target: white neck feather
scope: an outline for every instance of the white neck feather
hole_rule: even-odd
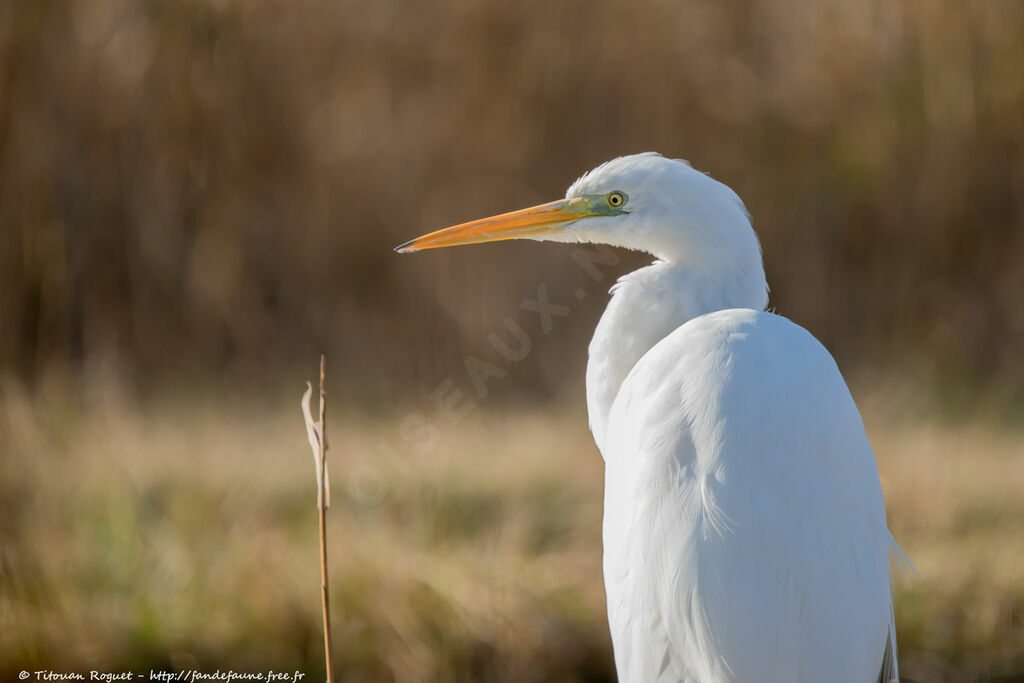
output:
[[[591,429],[599,449],[603,448],[607,420],[616,395],[634,365],[655,345],[688,320],[714,311],[732,308],[748,308],[763,310],[767,304],[767,287],[759,252],[756,263],[748,263],[746,268],[723,270],[693,268],[659,260],[650,265],[622,277],[612,289],[612,298],[596,329],[590,345],[587,372],[587,398]]]

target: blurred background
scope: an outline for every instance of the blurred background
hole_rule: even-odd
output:
[[[613,680],[600,571],[601,462],[587,432],[583,388],[585,348],[614,278],[650,260],[624,251],[601,255],[599,281],[573,258],[571,245],[508,243],[398,257],[391,247],[433,228],[560,197],[577,175],[614,156],[649,150],[684,159],[733,187],[745,201],[762,241],[774,310],[807,327],[834,353],[864,414],[886,489],[891,527],[918,569],[897,579],[901,657],[907,681],[1024,681],[1024,22],[1024,5],[1016,0],[797,2],[754,0],[487,2],[148,0],[16,0],[0,4],[0,679],[24,669],[300,669],[321,678],[314,480],[297,400],[324,351],[328,359],[335,503],[330,516],[337,666],[341,680]],[[507,333],[510,319],[531,337],[523,360],[506,362],[488,339]],[[539,290],[569,310],[547,334],[524,303]],[[490,363],[493,377],[481,392],[466,372],[467,357]]]

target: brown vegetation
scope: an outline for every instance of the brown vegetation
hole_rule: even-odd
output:
[[[188,404],[143,414],[113,407],[87,415],[33,403],[7,385],[0,407],[1,460],[0,679],[9,680],[21,669],[106,670],[160,668],[304,670],[314,679],[322,675],[313,471],[294,406],[259,410]],[[600,540],[603,467],[579,412],[556,410],[543,417],[531,413],[475,414],[455,428],[443,428],[430,454],[402,447],[396,419],[354,421],[336,417],[332,425],[331,583],[336,671],[342,681],[433,680],[471,681],[612,680],[610,641],[605,623]],[[1018,485],[1024,478],[1024,435],[994,432],[983,425],[899,424],[869,408],[868,427],[879,460],[892,530],[918,569],[897,579],[897,612],[904,677],[921,681],[1019,680],[997,676],[1024,673],[1024,504]]]
[[[650,149],[685,158],[733,186],[747,202],[763,240],[775,308],[812,329],[849,369],[864,365],[960,387],[965,381],[1019,401],[1024,279],[1024,6],[1014,0],[783,3],[760,0],[501,2],[247,1],[19,0],[0,7],[0,366],[33,383],[64,371],[112,379],[146,396],[155,378],[245,383],[262,390],[293,368],[281,360],[328,349],[371,400],[386,401],[432,383],[543,278],[558,293],[575,289],[564,246],[512,245],[396,261],[390,247],[434,227],[555,197],[581,172],[613,156]],[[566,344],[520,370],[519,390],[542,396],[577,378],[580,366],[559,361],[564,349],[581,349],[593,316],[563,333]],[[386,374],[358,359],[386,362]]]

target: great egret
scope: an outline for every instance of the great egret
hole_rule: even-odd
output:
[[[590,428],[605,461],[604,577],[617,672],[621,681],[865,683],[898,680],[895,632],[889,578],[890,536],[877,466],[858,411],[832,356],[810,333],[785,318],[764,311],[768,293],[759,243],[743,203],[730,188],[682,162],[647,153],[614,159],[581,176],[567,191],[565,199],[436,231],[397,247],[400,252],[517,238],[566,242],[595,242],[650,252],[657,261],[620,279],[590,343],[586,382]]]

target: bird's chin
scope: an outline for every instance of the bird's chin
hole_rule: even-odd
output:
[[[567,229],[540,235],[524,237],[524,239],[540,242],[575,243],[591,241],[583,237],[583,233],[569,229]]]

